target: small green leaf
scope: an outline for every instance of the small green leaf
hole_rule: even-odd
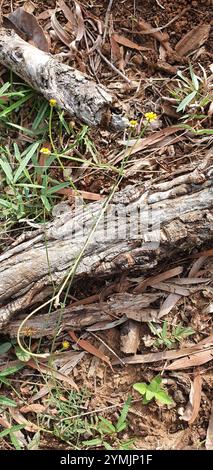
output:
[[[10,433],[10,439],[16,450],[21,450],[23,448],[24,444],[20,441],[19,441],[14,433]]]
[[[17,364],[16,366],[10,367],[5,369],[0,372],[0,378],[3,377],[14,374],[16,372],[22,368],[23,368],[23,365],[21,364]]]
[[[158,331],[155,327],[152,322],[148,322],[148,325],[150,329],[153,334],[159,336],[159,332]]]
[[[141,395],[145,395],[145,394],[147,390],[147,385],[144,383],[135,383],[133,386],[134,390],[138,391]]]
[[[46,195],[50,195],[56,193],[58,190],[66,188],[69,188],[70,185],[69,182],[64,182],[66,183],[60,183],[56,185],[55,186],[50,188],[46,191]]]
[[[173,401],[165,391],[161,390],[161,391],[156,392],[155,398],[160,401],[160,402],[164,404],[168,404],[168,405],[173,403]]]
[[[0,384],[4,384],[8,386],[12,385],[11,384],[11,381],[5,378],[1,377],[0,378]]]
[[[4,95],[5,92],[9,89],[11,85],[10,82],[5,82],[7,83],[4,83],[0,89],[0,96]]]
[[[6,353],[10,350],[11,346],[12,346],[10,342],[4,342],[6,343],[2,343],[0,346],[0,355],[2,355]]]
[[[120,416],[117,422],[116,427],[117,432],[119,432],[121,431],[120,426],[124,424],[126,425],[125,421],[126,421],[127,416],[131,403],[131,396],[129,396],[126,401],[120,414]]]
[[[114,433],[116,432],[116,428],[114,426],[108,419],[104,418],[101,416],[99,416],[99,421],[100,419],[101,423],[99,423],[99,428],[104,432],[110,433]]]
[[[35,153],[37,149],[40,144],[40,142],[37,142],[33,144],[30,149],[27,153],[25,157],[22,159],[21,163],[15,173],[14,178],[14,183],[16,183],[21,175],[24,171],[27,165],[34,154]]]
[[[15,109],[20,108],[20,106],[21,106],[33,96],[33,95],[32,91],[31,93],[27,92],[25,96],[20,99],[16,101],[10,106],[6,107],[3,111],[0,112],[0,118],[1,118],[12,112]],[[16,94],[18,94],[17,92]],[[19,94],[20,96],[20,93]]]
[[[183,75],[181,71],[177,71],[177,76],[181,78],[186,84],[188,87],[191,85],[190,80],[186,77]]]
[[[198,130],[192,129],[192,131],[193,131],[195,135],[213,135],[213,129],[202,129]]]
[[[160,375],[156,375],[158,376],[154,377],[150,383],[149,388],[148,386],[149,390],[154,391],[159,390],[160,386],[162,382],[162,379]]]
[[[105,449],[108,450],[113,450],[113,448],[110,444],[105,441],[102,442],[102,443]]]
[[[127,422],[124,422],[120,424],[118,425],[120,426],[116,425],[116,432],[121,432],[125,429],[127,428]]]
[[[0,198],[0,208],[1,206],[7,208],[11,208],[11,202],[8,201]]]
[[[93,446],[100,445],[102,444],[102,440],[99,438],[94,438],[94,439],[83,441],[82,442],[83,445],[88,446]]]
[[[154,397],[156,392],[152,392],[151,390],[147,389],[146,394],[145,396],[148,401],[152,400]]]
[[[50,212],[52,208],[46,196],[45,195],[41,195],[41,199],[45,208],[47,211],[48,212]]]
[[[15,401],[8,398],[4,396],[0,396],[0,406],[15,407],[17,407],[17,403]]]
[[[129,450],[133,449],[134,441],[134,439],[130,439],[130,440],[124,442],[120,445],[119,450]]]
[[[24,351],[18,346],[15,349],[15,353],[17,357],[20,361],[27,362],[29,361],[31,357],[30,353],[28,353]]]
[[[15,425],[10,428],[8,428],[4,430],[1,432],[0,433],[0,438],[2,438],[11,433],[17,432],[18,431],[24,428],[25,427],[21,424],[22,425]]]
[[[14,183],[13,182],[13,178],[12,169],[8,161],[2,160],[0,160],[0,165],[6,176],[10,184]]]
[[[167,335],[167,321],[164,321],[163,324],[162,331],[161,335],[162,333],[162,338],[165,338]]]
[[[192,101],[195,96],[196,96],[197,92],[195,90],[189,94],[182,100],[177,109],[177,112],[184,111],[189,103]]]
[[[192,67],[190,63],[190,73],[193,85],[196,91],[200,90],[199,89],[199,81],[197,76],[194,72]]]

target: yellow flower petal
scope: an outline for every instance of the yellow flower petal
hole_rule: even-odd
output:
[[[44,154],[45,155],[50,155],[51,153],[51,151],[47,148],[44,147],[40,149],[40,153]]]
[[[137,120],[130,120],[129,123],[130,127],[134,127],[133,128],[137,126],[138,124]]]
[[[62,343],[62,344],[63,349],[68,349],[70,347],[70,343],[66,340],[65,339]]]
[[[50,106],[52,107],[56,106],[57,102],[56,99],[50,99],[49,102]]]
[[[150,122],[155,121],[158,117],[156,113],[152,112],[147,112],[146,114],[145,112],[145,117],[148,122]]]

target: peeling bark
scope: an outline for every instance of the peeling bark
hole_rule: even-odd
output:
[[[71,117],[84,122],[90,126],[108,125],[117,130],[125,128],[128,124],[128,120],[124,118],[120,115],[111,113],[110,108],[113,103],[113,98],[104,86],[96,83],[89,77],[83,74],[79,71],[58,61],[54,56],[39,49],[28,43],[21,38],[13,31],[4,28],[0,28],[0,62],[19,76],[33,88],[44,96],[47,100],[56,99],[58,106],[68,112]]]
[[[139,272],[145,275],[162,261],[191,253],[194,250],[198,250],[212,241],[213,215],[212,217],[213,197],[210,158],[191,172],[185,172],[176,178],[171,176],[169,180],[129,187],[117,193],[108,205],[93,234],[94,223],[100,215],[104,201],[99,201],[79,208],[74,212],[64,213],[50,223],[36,231],[26,234],[25,239],[18,241],[0,256],[0,324],[1,328],[16,312],[29,308],[45,300],[53,291],[53,283],[55,288],[60,285],[82,249],[84,250],[75,272],[75,279],[105,277],[124,272],[132,273]]]
[[[87,305],[72,305],[66,308],[57,310],[49,314],[50,313],[35,316],[29,319],[25,324],[21,332],[21,336],[27,336],[37,338],[44,336],[49,336],[54,337],[58,331],[80,330],[98,323],[101,331],[101,322],[103,325],[106,321],[111,322],[122,317],[122,323],[128,321],[128,315],[132,313],[136,316],[140,316],[140,322],[157,321],[159,311],[149,306],[161,296],[158,294],[150,294],[136,295],[123,293],[112,295],[107,302],[94,303]],[[18,329],[25,317],[22,315],[19,319],[12,321],[3,328],[2,332],[13,337],[17,336]]]

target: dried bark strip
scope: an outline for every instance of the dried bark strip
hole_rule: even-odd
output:
[[[157,321],[158,314],[157,310],[148,308],[149,304],[156,301],[160,294],[146,294],[140,295],[122,294],[118,294],[112,296],[108,302],[102,302],[85,305],[74,305],[61,310],[57,310],[49,314],[44,314],[35,316],[29,319],[24,326],[21,332],[21,336],[28,336],[36,338],[43,336],[55,336],[58,330],[62,331],[79,330],[94,325],[98,322],[99,328],[101,330],[101,324],[107,321],[111,321],[126,314],[126,319],[133,318],[141,322],[153,321]],[[20,325],[24,318],[22,315],[21,318],[10,322],[3,330],[4,334],[8,334],[12,337],[16,336]]]

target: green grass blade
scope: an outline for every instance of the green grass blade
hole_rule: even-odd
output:
[[[20,166],[18,168],[15,173],[14,178],[14,183],[16,183],[21,175],[25,169],[30,160],[36,151],[38,147],[40,144],[39,142],[35,142],[31,147],[29,151],[26,155],[21,162]]]

